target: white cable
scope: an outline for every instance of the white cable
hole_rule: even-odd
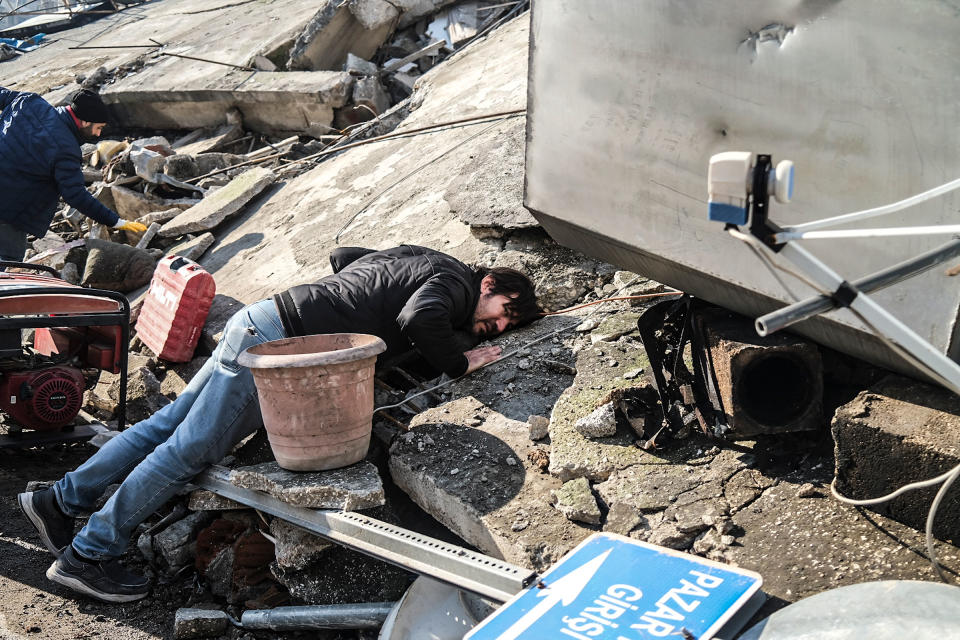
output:
[[[954,190],[960,187],[960,177],[950,182],[892,204],[801,224],[784,228],[784,232],[794,232],[828,227],[868,217],[878,216],[897,211],[910,207]]]
[[[853,499],[842,495],[836,488],[836,478],[831,482],[830,489],[833,496],[841,502],[855,506],[871,506],[881,504],[889,501],[909,491],[931,487],[944,482],[948,479],[960,469],[960,465],[957,466],[946,472],[936,477],[907,484],[886,495],[877,498],[865,499]]]
[[[934,569],[943,582],[948,583],[950,582],[944,573],[938,561],[934,547],[933,526],[936,513],[943,498],[949,489],[960,474],[960,465],[957,465],[943,484],[935,497],[927,516],[925,538],[929,556]]]
[[[925,226],[878,228],[815,231],[786,231],[773,234],[773,241],[778,244],[791,240],[838,239],[887,237],[904,237],[949,234],[960,234],[960,225],[931,225]]]

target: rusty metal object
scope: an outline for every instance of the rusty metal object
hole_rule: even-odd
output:
[[[253,346],[242,353],[237,362],[252,369],[257,388],[261,410],[271,447],[280,466],[293,471],[316,471],[345,467],[365,457],[371,436],[373,404],[373,379],[376,356],[387,348],[379,337],[362,334],[327,334],[282,339]]]
[[[738,439],[759,435],[823,429],[822,402],[823,389],[821,360],[818,347],[811,342],[786,333],[765,337],[756,336],[751,319],[720,310],[703,309],[696,314],[694,322],[703,335],[723,413],[731,429],[730,437]]]

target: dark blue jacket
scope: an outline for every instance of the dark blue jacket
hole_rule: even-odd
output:
[[[0,87],[0,201],[0,222],[6,223],[39,237],[44,236],[55,214],[59,197],[85,215],[103,224],[112,225],[118,221],[118,215],[102,204],[86,190],[81,168],[80,133],[70,113],[63,107],[55,108],[37,94],[13,91]]]

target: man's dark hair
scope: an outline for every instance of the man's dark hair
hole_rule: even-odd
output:
[[[493,278],[494,284],[490,293],[494,295],[505,295],[512,300],[504,306],[514,319],[514,326],[522,326],[544,315],[544,311],[540,306],[537,301],[534,285],[526,275],[514,269],[503,267],[498,267],[487,269],[481,269],[482,276],[489,275]]]

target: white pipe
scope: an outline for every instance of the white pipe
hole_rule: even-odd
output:
[[[899,237],[946,234],[960,234],[960,225],[935,225],[933,226],[921,226],[863,229],[816,231],[783,231],[773,235],[773,241],[778,244],[791,240],[861,238],[888,237],[895,236]]]
[[[950,182],[892,204],[806,223],[785,228],[785,231],[790,232],[816,229],[840,224],[868,217],[877,216],[901,210],[920,203],[956,189],[960,187],[960,177]]]

